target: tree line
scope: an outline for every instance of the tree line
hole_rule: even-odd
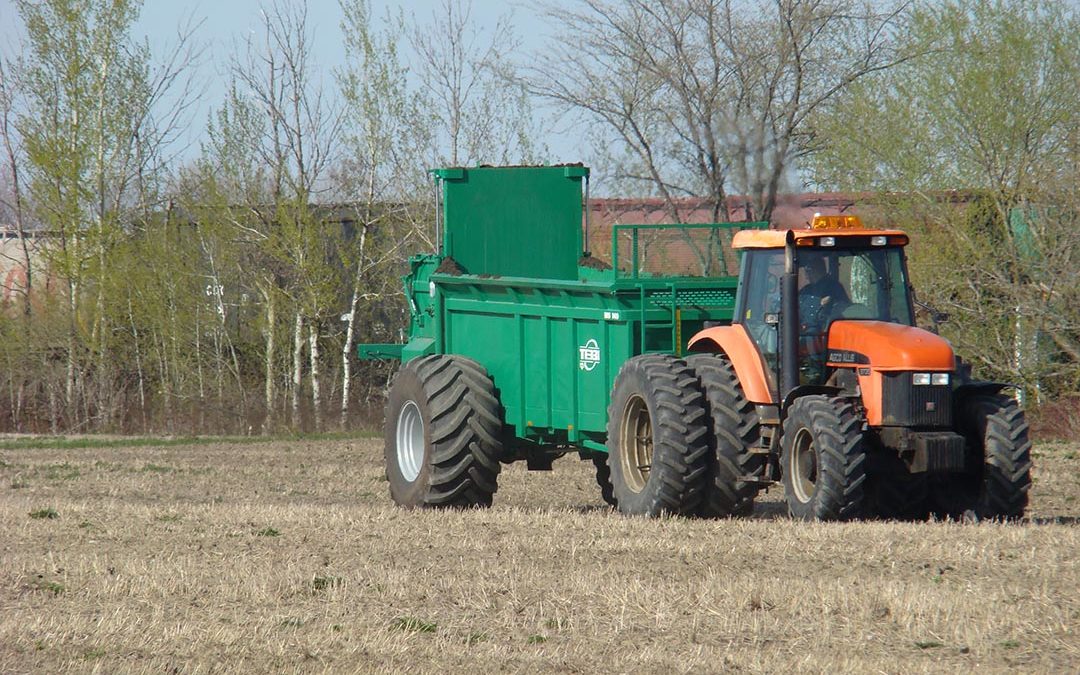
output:
[[[915,230],[912,271],[925,303],[953,315],[941,328],[985,374],[1020,381],[1035,404],[1080,391],[1080,333],[1076,252],[1079,37],[1075,12],[1057,2],[947,0],[923,4],[842,0],[599,0],[549,4],[541,10],[553,40],[537,51],[523,48],[511,16],[481,27],[467,1],[445,0],[431,15],[374,14],[368,0],[339,1],[345,63],[329,72],[314,60],[306,3],[268,2],[259,29],[235,44],[225,67],[226,93],[205,121],[192,114],[206,97],[200,82],[200,25],[181,26],[173,44],[161,48],[133,35],[142,4],[136,0],[16,0],[26,39],[14,53],[0,54],[0,220],[11,223],[6,253],[25,271],[0,319],[0,430],[65,432],[252,433],[350,428],[377,421],[390,366],[356,361],[356,343],[399,341],[407,312],[399,281],[409,254],[435,249],[433,187],[426,170],[440,165],[509,164],[587,160],[601,194],[660,198],[676,223],[682,197],[705,200],[718,220],[729,195],[747,196],[747,218],[768,220],[783,192],[811,187],[874,193],[891,223]],[[544,140],[548,129],[574,129],[582,157],[553,157]],[[943,197],[950,189],[973,195],[960,209]],[[193,152],[182,147],[193,129],[202,140]]]

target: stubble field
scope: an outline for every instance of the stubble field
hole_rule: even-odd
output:
[[[408,512],[392,506],[387,493],[379,439],[242,442],[223,441],[108,447],[0,448],[0,672],[461,672],[523,671],[608,672],[914,672],[971,671],[1076,672],[1080,667],[1080,529],[1080,445],[1037,444],[1030,519],[1022,524],[891,523],[803,524],[784,518],[779,489],[763,497],[752,519],[718,521],[627,518],[603,508],[589,462],[564,457],[551,473],[525,472],[523,464],[505,468],[492,510],[461,512]]]

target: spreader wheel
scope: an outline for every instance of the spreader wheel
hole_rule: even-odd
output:
[[[699,508],[703,495],[707,469],[708,433],[704,399],[696,376],[684,361],[668,355],[647,355],[632,358],[623,365],[616,379],[608,414],[608,446],[613,494],[619,510],[626,513],[653,516],[664,514],[692,514]]]
[[[405,364],[395,378],[388,395],[385,432],[385,462],[392,500],[405,507],[457,507],[490,506],[500,468],[499,458],[503,453],[501,410],[491,379],[479,364],[461,356],[437,355],[415,359]]]

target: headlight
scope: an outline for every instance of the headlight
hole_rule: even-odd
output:
[[[950,381],[950,373],[933,373],[932,376],[932,385],[949,385]]]
[[[871,239],[871,245],[876,246],[885,246],[887,243],[887,236],[873,236]]]
[[[913,373],[913,385],[931,385],[931,373]]]
[[[830,247],[835,246],[836,242],[835,237],[828,236],[826,237],[822,237],[818,240],[820,246],[826,247]]]

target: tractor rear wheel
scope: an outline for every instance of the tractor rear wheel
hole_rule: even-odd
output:
[[[503,452],[501,408],[490,377],[478,363],[460,356],[436,355],[411,360],[399,370],[390,389],[386,410],[385,439],[386,470],[392,499],[398,504],[407,507],[459,507],[490,506],[501,467],[499,460]]]
[[[608,464],[617,508],[624,513],[654,516],[665,514],[692,514],[699,508],[703,495],[707,469],[708,433],[704,399],[696,376],[684,361],[668,355],[644,355],[627,360],[616,378],[608,414]]]
[[[592,460],[596,471],[596,481],[601,491],[602,498],[606,504],[613,507],[617,506],[611,479],[611,470],[608,464],[609,455],[605,454],[598,454],[593,456]]]
[[[864,487],[866,476],[866,458],[860,420],[850,402],[840,398],[832,398],[822,395],[808,395],[798,399],[791,405],[783,425],[782,473],[789,513],[793,517],[805,520],[847,520],[860,517],[863,513]]]
[[[898,520],[925,520],[929,515],[929,481],[926,473],[911,473],[906,463],[893,453],[877,459],[867,479],[865,494],[865,515],[883,519]]]
[[[699,377],[705,397],[710,429],[708,464],[709,468],[701,514],[706,517],[724,517],[732,515],[747,515],[752,512],[754,499],[761,487],[756,480],[764,476],[768,455],[751,452],[758,446],[760,435],[759,419],[754,405],[748,401],[730,361],[725,355],[700,354],[687,357],[686,361]]]
[[[934,488],[935,516],[959,518],[971,514],[980,519],[1016,519],[1022,517],[1027,506],[1031,480],[1030,440],[1025,415],[1014,399],[998,393],[981,393],[962,398],[958,407],[958,429],[968,442],[968,467],[977,467],[970,473],[935,482]]]

